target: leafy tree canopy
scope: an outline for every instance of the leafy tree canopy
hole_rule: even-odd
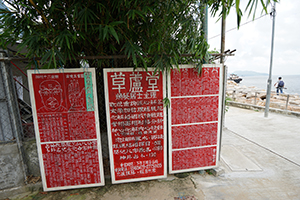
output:
[[[186,62],[193,62],[198,64],[199,72],[201,68],[201,63],[206,59],[208,47],[202,31],[203,5],[207,4],[211,9],[211,14],[221,16],[224,11],[227,16],[232,8],[236,11],[238,25],[243,14],[240,8],[240,0],[205,0],[201,1],[193,0],[68,0],[53,1],[44,0],[3,0],[11,10],[0,10],[0,45],[5,48],[6,44],[13,44],[20,42],[19,48],[27,48],[26,58],[41,58],[40,63],[44,68],[71,67],[79,67],[80,63],[77,58],[81,56],[97,56],[126,55],[121,59],[94,59],[88,60],[90,66],[95,67],[139,66],[148,67],[155,67],[159,70],[168,70],[179,63]],[[249,2],[245,11],[250,14],[255,12],[258,4],[261,4],[265,11],[271,0],[248,0]],[[194,55],[183,59],[181,54],[189,54]],[[223,6],[227,9],[222,10]]]

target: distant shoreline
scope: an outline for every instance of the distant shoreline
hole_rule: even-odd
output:
[[[268,75],[247,75],[245,76],[239,75],[237,76],[244,77],[268,77]],[[277,77],[283,77],[284,78],[286,76],[300,76],[300,75],[296,74],[292,75],[272,75],[272,77],[276,76]]]
[[[230,74],[235,74],[239,76],[240,77],[266,77],[270,76],[268,74],[264,75],[262,74],[258,75],[260,74],[252,75],[244,75],[236,73],[228,73],[228,77]],[[300,76],[300,74],[286,75],[278,75],[274,74],[276,75],[272,75],[272,77],[276,76],[277,77],[283,77],[284,78],[286,76]]]
[[[254,86],[260,89],[267,90],[267,88],[268,76],[249,76],[245,77],[241,77],[243,80],[238,84],[242,86],[243,85],[247,87],[251,87]],[[284,93],[295,94],[300,94],[300,75],[287,75],[283,76],[282,74],[283,81],[285,82],[285,86]],[[272,76],[271,90],[274,91],[277,89],[274,86],[275,82],[277,81],[279,76],[273,75]]]
[[[228,82],[227,80],[226,96],[230,98],[231,100],[232,101],[249,105],[261,106],[264,107],[266,102],[266,90],[257,87],[241,85],[229,80]],[[270,102],[270,107],[277,109],[294,111],[295,112],[300,112],[300,98],[298,94],[294,94],[286,93],[278,95],[277,96],[275,92],[272,88]]]
[[[235,74],[241,77],[248,76],[268,76],[268,75],[267,73],[263,73],[252,71],[248,71],[244,70],[246,71],[236,71],[232,73]]]

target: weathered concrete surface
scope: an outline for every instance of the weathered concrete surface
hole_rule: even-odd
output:
[[[225,119],[226,127],[230,130],[256,143],[261,146],[270,150],[296,163],[300,166],[300,154],[295,152],[300,152],[300,146],[298,142],[300,139],[300,118],[293,117],[289,117],[281,115],[274,113],[269,113],[269,117],[265,118],[263,112],[254,112],[250,110],[236,109],[238,108],[231,107]]]
[[[228,165],[232,172],[233,171],[260,171],[263,170],[250,159],[247,157],[239,150],[233,145],[222,145],[222,153],[221,157],[227,166]]]
[[[223,132],[222,146],[232,145],[242,154],[262,169],[261,171],[231,171],[231,166],[226,164],[221,159],[221,164],[225,169],[225,173],[220,177],[207,176],[204,178],[200,176],[195,176],[195,180],[197,187],[202,189],[206,199],[273,199],[300,199],[300,178],[299,151],[300,119],[298,118],[275,114],[276,113],[269,113],[269,118],[263,118],[264,113],[248,110],[230,107],[225,119],[225,124],[226,128]],[[228,153],[221,151],[221,157]],[[235,155],[231,151],[230,155]],[[240,163],[246,165],[248,163]]]
[[[265,200],[300,199],[300,167],[271,152],[268,150],[240,137],[227,130],[224,133],[223,145],[231,144],[254,163],[262,169],[261,171],[232,171],[228,165],[221,159],[221,165],[225,168],[225,173],[221,176],[217,177],[205,175],[205,177],[198,175],[192,175],[195,179],[196,187],[204,193],[206,200],[225,199],[242,199]],[[246,163],[240,163],[244,165]]]
[[[180,179],[170,175],[168,180],[158,180],[114,185],[110,185],[106,179],[107,185],[103,187],[44,193],[32,192],[23,193],[17,196],[10,196],[10,199],[79,199],[99,199],[103,200],[118,199],[156,199],[161,200],[165,199],[169,200],[182,199],[204,199],[209,200],[230,199],[276,200],[287,199],[300,200],[300,176],[299,151],[300,119],[288,116],[271,113],[267,119],[263,117],[263,112],[259,112],[231,107],[230,107],[225,119],[225,127],[223,132],[222,147],[231,146],[227,151],[221,151],[221,157],[220,166],[225,172],[218,176],[211,175],[210,172],[201,171],[201,173],[191,173],[188,177]],[[225,163],[222,158],[227,158],[240,160],[240,165],[246,169],[253,164],[262,170],[246,170],[238,171],[232,170],[231,162]]]
[[[23,144],[25,159],[26,161],[29,174],[30,174],[36,177],[40,176],[40,172],[39,161],[37,149],[36,142],[35,140],[33,140],[29,141],[23,142]]]
[[[21,186],[22,185],[24,184],[24,176],[23,169],[21,164],[21,160],[19,155],[18,148],[16,143],[7,143],[9,144],[0,145],[0,190],[3,189]]]
[[[246,109],[258,111],[264,112],[265,108],[264,106],[255,105],[242,103],[238,102],[231,101],[227,101],[227,104],[230,106]],[[269,112],[277,113],[278,114],[287,115],[291,116],[298,117],[300,118],[300,112],[297,112],[286,110],[271,108],[269,108]]]

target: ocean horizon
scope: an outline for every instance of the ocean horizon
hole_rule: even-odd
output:
[[[281,75],[283,82],[284,80],[285,86],[284,93],[291,94],[300,94],[300,75]],[[269,76],[245,76],[240,78],[244,79],[238,84],[243,85],[248,87],[253,86],[254,86],[260,89],[268,90],[267,89],[267,83]],[[272,78],[272,84],[271,91],[276,91],[276,89],[273,85],[277,82],[279,75],[273,75]]]

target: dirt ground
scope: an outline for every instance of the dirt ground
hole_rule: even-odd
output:
[[[39,200],[91,200],[95,199],[112,200],[141,200],[139,199],[148,200],[165,200],[173,200],[180,199],[189,200],[204,199],[204,195],[202,191],[197,189],[195,184],[193,178],[190,173],[187,177],[183,178],[179,178],[172,175],[169,175],[167,179],[148,181],[118,184],[113,185],[106,179],[106,185],[102,187],[88,188],[68,190],[51,192],[43,192],[42,188],[39,189],[39,191],[28,192],[23,194],[12,197],[6,200],[32,200],[30,199]],[[211,176],[206,173],[205,176]]]

